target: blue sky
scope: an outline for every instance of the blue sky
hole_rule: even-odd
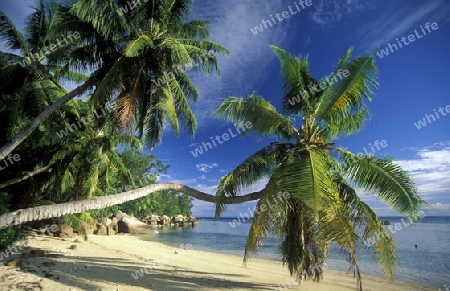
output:
[[[396,38],[401,39],[417,32],[421,37],[382,58],[376,56],[376,63],[379,69],[379,87],[369,105],[373,118],[360,133],[338,140],[337,143],[357,153],[375,142],[385,140],[388,145],[375,153],[380,157],[391,156],[411,174],[421,194],[430,205],[427,215],[450,215],[450,117],[433,111],[450,105],[450,88],[448,84],[450,61],[450,2],[443,0],[410,0],[406,6],[404,1],[359,1],[355,0],[339,1],[311,0],[311,6],[301,7],[298,1],[273,0],[265,2],[253,0],[229,0],[225,1],[195,1],[193,10],[189,18],[211,20],[210,38],[228,48],[231,56],[220,58],[221,76],[206,76],[192,73],[194,84],[200,89],[201,99],[192,107],[200,123],[195,139],[182,132],[181,137],[174,137],[168,126],[162,144],[153,151],[163,162],[171,165],[169,171],[160,177],[160,182],[179,182],[212,195],[220,177],[230,171],[246,158],[269,142],[250,134],[242,139],[235,137],[195,158],[191,152],[203,142],[210,141],[211,136],[221,135],[235,129],[233,125],[211,116],[214,109],[228,96],[245,97],[254,89],[279,109],[281,105],[282,88],[279,76],[280,65],[269,45],[278,45],[293,54],[309,55],[310,69],[317,78],[331,74],[340,56],[350,47],[354,47],[354,57],[373,51],[378,45],[382,50],[389,44],[397,44]],[[19,26],[27,14],[27,4],[35,1],[23,1],[2,0],[0,6]],[[255,35],[251,30],[275,14],[295,8],[294,2],[302,9],[298,12]],[[381,215],[392,215],[390,211],[371,194],[361,192],[361,197],[366,201]],[[193,211],[195,216],[214,216],[214,205],[196,200]],[[253,206],[253,202],[231,206],[224,216],[235,216]],[[413,124],[424,119],[426,114],[435,114],[436,118],[419,129]],[[427,23],[437,22],[438,28],[424,34],[421,29]],[[253,187],[242,194],[262,189],[267,181],[260,181]]]

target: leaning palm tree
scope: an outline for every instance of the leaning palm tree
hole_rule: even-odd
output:
[[[118,133],[108,122],[100,128],[94,127],[88,127],[73,133],[74,137],[63,143],[60,149],[54,154],[53,158],[50,162],[52,171],[46,174],[40,190],[43,198],[57,203],[99,196],[107,195],[111,187],[110,185],[113,174],[119,176],[122,182],[126,184],[132,184],[130,170],[126,168],[117,149],[120,146],[129,146],[142,149],[141,143],[136,137]]]
[[[117,10],[121,5],[125,5],[126,1],[109,1],[92,6],[92,1],[80,0],[69,11],[81,21],[81,25],[89,24],[94,28],[81,34],[91,36],[93,30],[108,44],[110,51],[104,58],[105,62],[102,68],[102,80],[98,84],[90,100],[94,107],[102,106],[112,98],[116,98],[117,110],[117,122],[124,129],[136,129],[140,137],[144,137],[150,147],[161,141],[164,123],[166,118],[177,136],[180,132],[180,127],[187,130],[189,134],[194,135],[197,125],[195,117],[189,106],[189,102],[197,101],[199,93],[192,83],[184,67],[190,67],[201,62],[199,69],[208,74],[214,70],[219,73],[216,54],[228,54],[227,50],[222,46],[207,39],[209,22],[197,20],[184,22],[193,1],[169,1],[165,0],[153,1],[138,7],[125,15],[116,14],[111,17],[111,9]],[[74,64],[85,61],[86,54],[80,54],[80,58],[75,57],[71,59]],[[77,28],[72,23],[66,27],[70,30]],[[91,59],[91,51],[86,56]]]
[[[107,101],[115,100],[117,105],[117,123],[128,130],[132,124],[136,125],[140,136],[144,137],[152,147],[161,139],[164,123],[168,120],[176,135],[182,127],[193,135],[196,128],[196,120],[189,106],[189,101],[196,101],[199,94],[191,82],[189,76],[183,68],[201,63],[196,69],[206,73],[219,72],[217,54],[229,54],[225,48],[208,39],[208,21],[196,20],[185,22],[187,14],[192,6],[192,1],[178,0],[174,1],[162,0],[151,0],[127,13],[117,13],[121,6],[125,6],[130,1],[118,0],[111,0],[95,3],[89,0],[80,0],[69,5],[55,3],[57,19],[53,28],[54,35],[66,34],[70,31],[79,33],[81,37],[75,46],[70,46],[63,52],[53,54],[48,58],[51,63],[63,67],[58,75],[64,76],[70,69],[93,72],[88,79],[81,85],[54,102],[33,119],[28,126],[12,137],[9,143],[0,148],[0,159],[4,158],[21,143],[46,119],[70,100],[90,89],[94,90],[91,99],[93,107],[103,106]],[[17,31],[6,17],[0,18],[1,38],[12,43],[11,48],[20,46],[20,39],[16,40]]]
[[[299,279],[308,277],[318,281],[322,275],[322,265],[332,241],[344,250],[356,276],[358,287],[362,289],[360,272],[357,263],[356,248],[359,243],[375,235],[380,238],[373,247],[379,255],[379,264],[386,276],[392,277],[396,264],[395,243],[372,208],[361,200],[354,188],[356,186],[371,192],[399,214],[415,215],[424,202],[406,172],[388,158],[381,159],[370,155],[358,156],[332,142],[337,138],[359,131],[370,116],[365,103],[377,85],[377,70],[372,57],[366,56],[351,59],[351,49],[340,59],[334,75],[345,72],[345,78],[336,78],[325,87],[326,78],[315,79],[310,72],[307,58],[293,56],[281,48],[271,46],[281,61],[281,76],[284,87],[284,95],[282,101],[284,115],[278,112],[275,107],[254,93],[247,98],[228,98],[216,109],[216,115],[234,123],[252,122],[252,130],[261,136],[280,139],[262,148],[245,160],[231,172],[221,178],[216,194],[216,215],[220,215],[229,199],[238,196],[240,191],[253,185],[261,179],[269,179],[258,202],[246,243],[244,261],[252,254],[257,252],[261,242],[271,234],[281,238],[279,250],[284,263],[288,266],[291,275]],[[295,118],[302,120],[297,124]]]
[[[34,7],[32,12],[25,20],[24,33],[19,32],[10,19],[0,9],[0,39],[9,52],[0,51],[0,78],[4,81],[0,85],[0,110],[2,114],[1,125],[1,136],[0,140],[2,144],[13,139],[18,132],[30,124],[32,118],[38,114],[51,104],[68,93],[66,89],[61,85],[60,81],[70,81],[81,82],[87,80],[87,75],[68,70],[50,63],[46,60],[53,54],[63,54],[67,49],[63,46],[56,46],[57,37],[54,33],[55,20],[54,5],[45,6],[42,0],[38,6]],[[78,110],[75,102],[67,102],[63,108],[66,113],[78,116]],[[52,121],[40,126],[44,127],[51,126],[52,122],[64,123],[64,114],[55,116]],[[54,53],[45,49],[53,44]]]

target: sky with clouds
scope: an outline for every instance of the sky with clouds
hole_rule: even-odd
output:
[[[370,148],[377,140],[386,142],[387,146],[375,151],[377,157],[391,156],[404,168],[409,171],[421,194],[429,204],[428,215],[450,215],[450,116],[445,116],[447,105],[450,113],[450,89],[448,82],[450,63],[450,1],[440,0],[414,0],[405,5],[404,1],[372,0],[311,0],[310,5],[301,7],[300,2],[283,0],[261,1],[252,0],[202,1],[196,0],[189,18],[210,20],[210,38],[223,45],[230,51],[230,55],[219,59],[221,74],[208,76],[190,73],[195,85],[199,88],[202,97],[192,107],[197,117],[199,126],[194,139],[183,132],[180,137],[174,137],[169,127],[165,132],[162,144],[153,150],[153,154],[172,167],[158,181],[182,183],[212,195],[220,178],[257,150],[268,144],[271,140],[259,138],[251,134],[243,138],[234,137],[194,157],[192,152],[204,142],[210,141],[210,137],[236,131],[234,125],[213,117],[212,112],[228,96],[245,97],[254,90],[281,109],[282,86],[279,77],[280,65],[269,45],[279,46],[296,55],[308,55],[311,72],[318,78],[331,73],[338,61],[348,48],[354,47],[354,56],[371,53],[378,47],[382,50],[389,44],[397,44],[396,40],[414,34],[416,39],[383,57],[375,56],[379,72],[379,87],[369,105],[372,115],[371,120],[360,133],[337,140],[337,144],[358,153]],[[20,1],[2,0],[0,7],[20,28],[33,0]],[[371,194],[361,192],[361,197],[366,201],[381,215],[391,215],[390,210]],[[214,215],[214,205],[195,200],[193,212],[195,216],[210,217]],[[253,207],[254,201],[230,206],[223,216],[235,216]],[[287,17],[266,28],[262,24],[283,11],[288,11]],[[424,34],[421,29],[428,23],[437,22],[438,28]],[[261,189],[267,181],[259,181],[250,189],[246,189],[243,194]],[[256,25],[264,29],[254,34]],[[431,118],[432,113],[439,117]]]
[[[192,152],[213,136],[228,133],[234,126],[212,116],[212,112],[228,96],[244,97],[255,90],[277,107],[281,107],[282,88],[279,76],[280,66],[275,54],[268,48],[271,44],[279,46],[294,54],[308,55],[312,72],[317,78],[331,73],[339,58],[349,47],[353,47],[355,56],[372,52],[378,47],[382,49],[400,39],[418,31],[421,38],[382,58],[376,56],[380,86],[369,105],[372,111],[371,122],[358,134],[338,140],[338,144],[356,152],[362,152],[377,140],[386,140],[387,146],[374,153],[380,157],[391,156],[404,168],[410,172],[421,194],[430,205],[427,215],[450,215],[450,117],[444,116],[419,129],[413,124],[440,109],[450,105],[450,90],[447,85],[450,42],[450,3],[446,1],[414,1],[406,5],[397,1],[311,1],[312,5],[280,22],[276,19],[276,24],[255,35],[252,30],[270,17],[294,7],[294,1],[244,1],[231,0],[216,2],[196,1],[190,17],[211,20],[210,37],[228,48],[231,56],[220,58],[221,76],[193,75],[195,83],[200,90],[202,97],[193,107],[199,120],[199,128],[194,140],[183,134],[180,138],[173,137],[170,130],[165,133],[163,144],[154,151],[161,159],[171,165],[168,175],[160,180],[182,182],[202,191],[213,194],[220,177],[235,167],[247,157],[271,141],[250,135],[243,138],[235,137],[194,157]],[[361,197],[366,201],[381,215],[393,215],[391,211],[373,195],[361,192]],[[212,216],[215,206],[196,200],[194,210],[196,216]],[[231,205],[224,216],[234,216],[247,211],[255,204],[251,202],[239,205]],[[420,29],[428,22],[438,23],[438,29],[424,35]],[[243,194],[264,188],[266,181],[260,181],[250,189],[245,190]]]

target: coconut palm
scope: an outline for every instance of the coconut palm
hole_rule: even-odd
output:
[[[377,69],[371,56],[365,56],[351,59],[351,48],[341,57],[334,74],[349,73],[345,78],[335,78],[336,83],[325,86],[326,78],[315,79],[310,72],[307,57],[293,56],[281,48],[271,46],[281,62],[281,75],[284,91],[282,102],[284,115],[278,112],[273,105],[254,93],[247,98],[228,98],[216,109],[216,115],[234,123],[252,122],[252,130],[261,136],[279,139],[265,146],[245,160],[231,172],[221,178],[216,195],[216,216],[223,211],[229,198],[237,197],[242,190],[253,185],[262,179],[269,179],[258,202],[246,243],[244,261],[257,251],[263,240],[272,234],[281,238],[279,250],[284,263],[288,266],[291,275],[299,279],[308,277],[318,281],[322,273],[322,265],[332,242],[339,246],[348,254],[347,258],[354,270],[358,286],[362,288],[355,247],[373,235],[379,237],[373,248],[379,255],[379,264],[386,276],[392,277],[396,264],[395,243],[372,208],[360,199],[354,187],[369,191],[399,214],[415,216],[423,202],[408,174],[389,158],[380,159],[370,155],[358,156],[343,148],[335,145],[334,140],[345,135],[350,135],[360,130],[369,117],[369,112],[364,100],[369,99],[377,85]],[[297,123],[295,117],[302,121]],[[315,87],[320,90],[311,90]]]
[[[8,17],[0,10],[0,39],[11,52],[0,52],[0,78],[4,81],[0,85],[0,111],[2,116],[1,123],[1,142],[5,143],[13,138],[24,128],[30,124],[31,120],[48,106],[69,92],[61,85],[59,81],[71,81],[80,82],[86,80],[86,75],[68,70],[64,70],[64,76],[60,73],[64,67],[52,65],[47,61],[52,52],[45,54],[46,48],[55,43],[57,37],[54,33],[53,28],[55,24],[55,15],[53,11],[54,6],[45,6],[42,0],[39,6],[33,8],[33,12],[25,20],[24,34],[20,33]],[[78,117],[78,110],[75,102],[68,102],[63,108],[66,114],[73,114]],[[56,115],[52,121],[40,125],[48,127],[55,123],[64,123],[64,116]],[[54,53],[61,53],[65,51],[64,47],[58,47]]]
[[[61,98],[69,92],[60,84],[64,81],[82,82],[86,79],[86,75],[68,70],[63,67],[50,63],[49,59],[53,53],[60,53],[66,51],[66,47],[58,47],[52,52],[41,53],[46,51],[45,47],[51,47],[59,36],[54,34],[55,16],[54,5],[46,6],[41,0],[38,6],[34,7],[32,13],[26,18],[23,33],[19,32],[13,22],[0,10],[0,39],[8,50],[0,53],[0,78],[4,81],[0,85],[0,144],[14,142],[16,136],[25,128],[29,127],[35,117],[48,106]],[[2,171],[1,184],[2,188],[27,180],[50,169],[49,163],[53,155],[58,149],[59,140],[57,140],[54,131],[63,127],[70,118],[74,119],[81,116],[79,104],[76,100],[72,100],[60,108],[62,109],[39,125],[39,130],[35,131],[14,153],[21,157],[21,161],[6,171]],[[13,191],[22,195],[14,195],[16,203],[22,197],[33,195],[35,188],[31,187],[26,183],[22,183],[20,188],[14,188]]]
[[[99,196],[88,199],[81,200],[49,205],[43,205],[6,213],[0,215],[0,230],[12,226],[22,224],[26,222],[58,217],[69,214],[75,214],[84,212],[90,210],[103,209],[111,206],[118,205],[144,197],[156,192],[170,190],[184,194],[200,200],[212,203],[216,201],[214,196],[197,190],[181,184],[173,183],[163,183],[159,184],[153,184],[140,188],[113,195]],[[261,190],[241,196],[229,197],[222,202],[228,204],[239,204],[260,199],[264,194]]]
[[[213,70],[219,73],[216,54],[227,54],[227,49],[207,39],[209,22],[196,20],[187,22],[184,21],[193,1],[151,1],[145,5],[141,5],[127,14],[111,16],[111,9],[117,10],[121,5],[126,5],[127,1],[108,1],[92,8],[92,1],[80,0],[71,8],[71,12],[79,19],[92,25],[95,31],[112,44],[112,53],[107,53],[111,60],[107,66],[103,65],[103,76],[91,98],[93,106],[102,106],[113,94],[117,96],[117,122],[126,130],[134,123],[140,137],[144,137],[151,147],[160,142],[166,118],[175,134],[179,135],[180,127],[186,129],[191,136],[195,133],[196,119],[189,107],[189,101],[196,101],[199,94],[182,66],[189,67],[196,63],[202,62],[201,70],[208,74]],[[75,57],[74,62],[84,61]],[[76,29],[71,24],[67,29]],[[116,16],[121,21],[115,21]]]
[[[98,196],[107,195],[110,188],[111,177],[116,174],[120,177],[123,183],[128,184],[132,184],[130,171],[125,166],[117,149],[118,146],[125,146],[142,147],[138,138],[128,135],[120,134],[110,126],[104,126],[100,128],[89,127],[84,130],[74,132],[74,137],[64,144],[59,151],[54,154],[51,164],[53,170],[44,177],[44,184],[41,190],[49,200],[56,202],[63,202],[71,200],[76,200]]]
[[[132,123],[136,124],[140,136],[144,136],[150,146],[161,140],[162,130],[167,118],[176,135],[180,127],[186,129],[191,134],[195,133],[196,121],[187,101],[195,101],[199,94],[182,67],[201,62],[201,66],[195,67],[207,73],[214,71],[219,72],[216,54],[228,54],[225,48],[207,39],[209,22],[197,20],[186,22],[184,20],[192,5],[192,1],[180,1],[156,0],[150,1],[126,14],[115,12],[128,1],[118,0],[110,0],[97,3],[87,0],[80,0],[73,4],[67,5],[56,4],[57,23],[52,26],[54,35],[65,34],[70,31],[79,33],[81,37],[76,46],[70,46],[65,53],[55,54],[48,58],[50,62],[65,68],[59,72],[62,76],[71,69],[93,72],[89,78],[81,85],[43,110],[28,126],[13,137],[12,141],[0,149],[1,160],[16,147],[36,128],[55,111],[71,99],[95,87],[92,97],[92,107],[103,106],[107,101],[116,100],[118,113],[117,122],[124,128],[129,128]],[[17,48],[21,43],[16,30],[6,18],[0,25],[6,29],[2,34],[4,40],[11,42],[11,48]],[[157,87],[151,83],[160,80]]]

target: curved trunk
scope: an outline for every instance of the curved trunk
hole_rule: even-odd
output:
[[[40,168],[37,169],[27,173],[24,175],[20,177],[9,180],[6,181],[0,184],[0,189],[23,181],[28,179],[40,173],[44,172],[51,167],[48,164],[47,166]]]
[[[97,79],[95,76],[91,76],[86,82],[65,95],[65,96],[59,99],[53,103],[44,110],[36,117],[32,121],[27,127],[22,130],[7,144],[0,148],[0,160],[3,160],[5,158],[18,146],[41,124],[54,112],[62,107],[66,103],[77,96],[83,93],[95,84]]]
[[[31,208],[15,210],[16,211],[0,215],[0,229],[10,226],[17,225],[27,222],[63,216],[63,215],[79,213],[90,210],[101,209],[111,206],[121,204],[144,197],[156,191],[169,190],[180,192],[197,199],[214,203],[215,201],[215,196],[204,193],[197,190],[181,184],[168,183],[162,184],[154,184],[141,188],[118,194],[106,196],[98,196],[93,198],[77,201],[73,201],[60,204],[39,206]],[[223,203],[228,204],[236,204],[260,199],[263,190],[241,196],[229,197],[225,199]]]

